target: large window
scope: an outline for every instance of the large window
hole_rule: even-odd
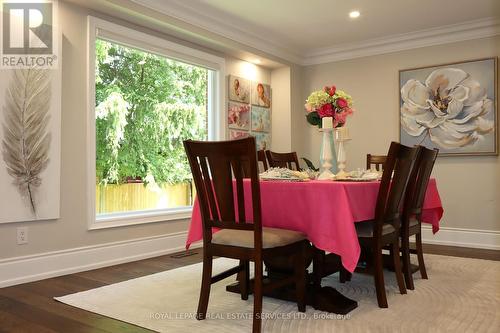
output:
[[[194,62],[191,52],[184,60],[178,49],[170,43],[168,49],[159,49],[156,43],[149,46],[142,40],[134,40],[128,33],[121,36],[115,32],[127,28],[105,25],[116,30],[89,29],[90,33],[94,32],[89,53],[94,72],[90,76],[93,82],[91,98],[93,98],[92,112],[93,140],[94,173],[93,194],[94,228],[148,222],[187,217],[193,203],[194,189],[182,142],[187,139],[204,140],[222,137],[217,125],[220,116],[215,113],[220,96],[220,69]]]

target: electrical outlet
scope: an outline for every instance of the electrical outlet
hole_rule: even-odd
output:
[[[28,227],[18,227],[17,230],[17,243],[18,245],[27,244],[28,242]]]

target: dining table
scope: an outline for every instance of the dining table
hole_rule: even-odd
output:
[[[344,269],[350,272],[354,272],[360,258],[361,250],[356,231],[355,223],[373,219],[375,215],[375,209],[380,181],[342,181],[320,180],[296,181],[260,180],[262,226],[266,227],[281,228],[302,232],[316,248],[338,256]],[[431,178],[427,188],[421,218],[423,223],[431,225],[433,233],[438,232],[440,222],[444,212],[437,186],[436,179]],[[186,242],[187,249],[195,242],[202,239],[202,221],[198,201],[194,201],[191,221]],[[245,210],[248,215],[247,220],[252,221],[252,206],[250,180],[244,179]]]
[[[357,265],[360,254],[360,248],[354,223],[374,219],[375,209],[380,181],[365,181],[361,182],[316,180],[304,181],[264,181],[260,180],[262,225],[266,227],[281,228],[302,232],[319,249],[339,255],[345,269],[352,273]],[[438,232],[443,209],[437,187],[437,181],[433,178],[429,180],[422,213],[422,222],[431,225],[433,233]],[[192,243],[202,239],[202,224],[198,201],[195,199],[186,244],[187,250]],[[244,179],[245,197],[245,210],[249,215],[248,220],[252,220],[251,194],[249,181]]]

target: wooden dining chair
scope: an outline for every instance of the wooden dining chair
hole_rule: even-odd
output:
[[[260,187],[257,166],[255,138],[251,137],[243,139],[230,141],[208,142],[186,140],[184,144],[196,187],[202,219],[203,235],[203,268],[201,288],[197,314],[197,320],[205,319],[207,310],[211,285],[239,272],[244,272],[240,284],[241,298],[246,300],[251,289],[249,275],[249,261],[255,262],[255,272],[253,288],[254,299],[253,322],[253,332],[261,332],[262,292],[295,283],[298,308],[301,312],[305,312],[306,257],[308,242],[302,233],[285,229],[267,228],[262,226]],[[270,284],[263,284],[263,259],[276,256],[292,256],[295,264],[293,275]],[[239,265],[212,277],[212,261],[214,256],[240,259]],[[245,207],[243,173],[246,164],[250,174],[251,197],[246,199],[252,202],[252,213],[247,215]],[[221,229],[212,234],[214,228]],[[254,217],[249,220],[248,215]]]
[[[420,151],[420,147],[411,148],[392,141],[384,166],[383,174],[378,193],[374,220],[355,223],[357,235],[361,246],[368,254],[367,258],[370,272],[374,275],[374,279],[378,304],[382,309],[388,307],[383,274],[383,255],[382,250],[384,246],[389,245],[391,249],[391,253],[400,294],[405,294],[406,290],[403,278],[399,248],[399,239],[401,224],[401,214],[403,203],[403,197]]]
[[[413,273],[419,270],[423,280],[428,278],[425,266],[423,254],[421,232],[421,215],[426,192],[429,181],[439,150],[435,149],[431,150],[421,146],[421,151],[418,158],[407,189],[403,213],[401,232],[401,250],[403,262],[403,270],[406,286],[410,290],[414,290]],[[414,269],[411,264],[410,253],[417,254],[418,266]],[[415,250],[410,249],[410,242],[409,238],[415,234],[416,246]]]
[[[264,171],[268,170],[268,164],[267,162],[265,150],[262,149],[257,151],[257,158],[258,162],[261,162],[263,166]]]
[[[270,167],[274,167],[287,168],[292,170],[296,170],[300,171],[301,170],[296,152],[282,153],[273,152],[269,150],[266,150],[266,154],[268,161]],[[295,164],[295,167],[292,165]]]
[[[384,169],[384,163],[386,162],[387,156],[383,155],[375,155],[367,154],[366,163],[366,169],[369,170],[373,167],[371,166],[374,165],[376,170],[379,171]]]

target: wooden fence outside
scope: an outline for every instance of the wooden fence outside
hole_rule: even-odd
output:
[[[192,205],[192,203],[195,193],[194,186],[190,183],[184,183],[173,185],[164,184],[157,186],[147,186],[142,183],[130,183],[126,184],[110,184],[106,185],[96,184],[96,213],[100,214],[142,210],[172,208]]]

